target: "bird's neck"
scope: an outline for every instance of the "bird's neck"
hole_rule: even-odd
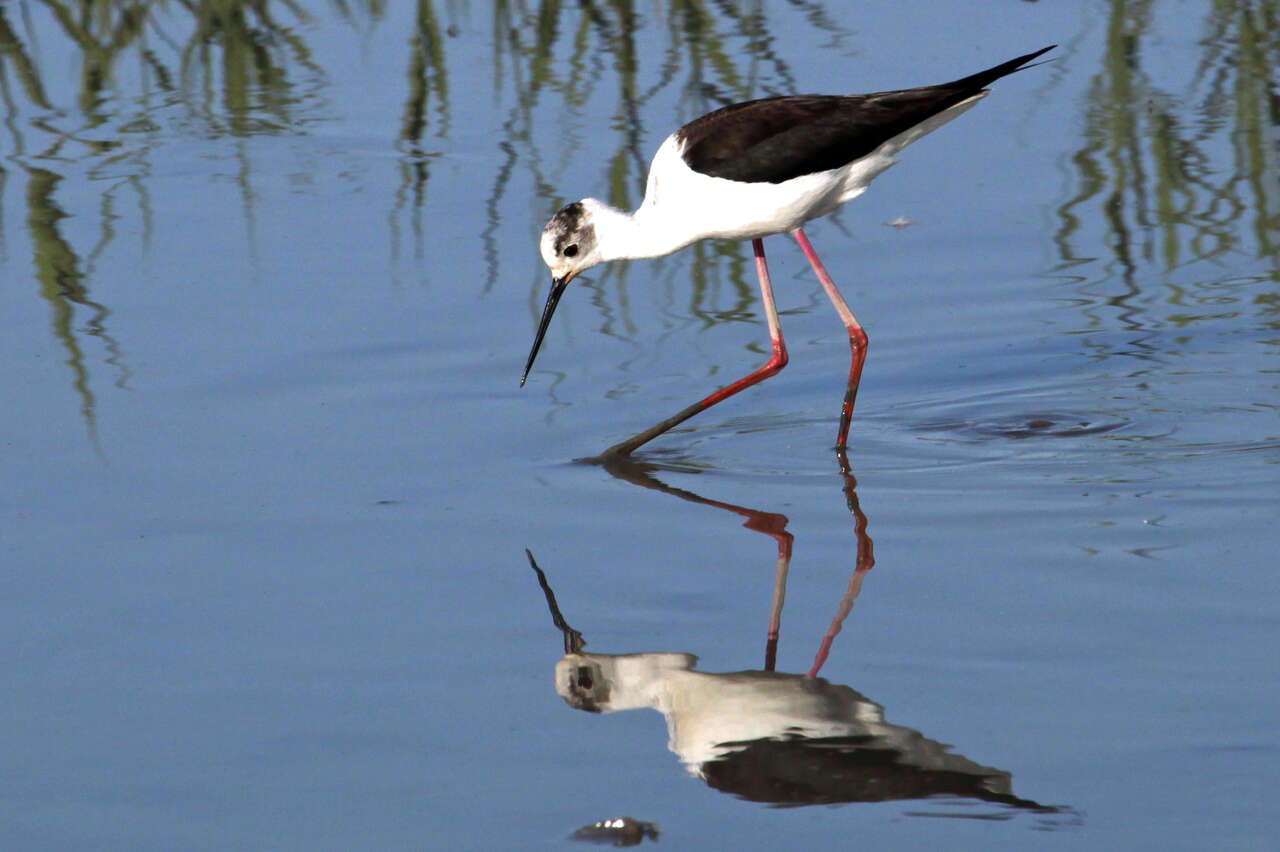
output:
[[[632,214],[607,205],[602,204],[593,213],[598,245],[603,261],[660,257],[676,251],[697,240],[698,236],[680,228],[670,217],[655,213],[653,207],[644,204]]]

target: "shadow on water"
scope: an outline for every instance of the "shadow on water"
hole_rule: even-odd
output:
[[[1069,807],[1046,806],[1013,794],[1011,773],[977,763],[910,728],[887,722],[883,707],[849,687],[818,676],[834,637],[860,591],[862,576],[871,564],[858,566],[809,672],[792,675],[774,670],[771,643],[762,669],[723,673],[696,672],[697,655],[681,652],[604,654],[586,652],[583,635],[568,624],[545,573],[526,550],[564,644],[565,656],[554,666],[557,691],[570,707],[597,714],[649,707],[662,713],[668,723],[669,747],[692,774],[712,788],[749,801],[785,807],[930,799],[937,809],[909,812],[913,816],[1008,820],[1022,810],[1038,814],[1038,828],[1078,825],[1081,816]],[[692,496],[693,500],[743,514],[767,528],[783,517]],[[774,591],[771,634],[786,591],[786,572],[781,570]],[[976,802],[1005,807],[997,811],[971,809]]]

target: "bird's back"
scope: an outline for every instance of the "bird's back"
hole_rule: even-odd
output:
[[[729,105],[694,120],[676,132],[686,165],[701,174],[733,181],[779,183],[808,174],[835,169],[872,154],[885,143],[906,135],[899,148],[948,120],[930,121],[936,116],[959,114],[950,110],[984,93],[990,82],[1015,71],[1050,48],[1043,49],[958,80],[931,86],[855,95],[796,95],[765,98]],[[919,126],[921,133],[908,133]]]

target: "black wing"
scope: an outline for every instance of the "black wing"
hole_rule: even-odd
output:
[[[685,144],[683,157],[691,169],[711,176],[737,181],[778,183],[806,174],[837,168],[870,153],[886,141],[982,91],[991,82],[1013,72],[1055,46],[1050,46],[964,78],[939,85],[859,95],[799,95],[767,98],[730,105],[695,120],[677,131]]]

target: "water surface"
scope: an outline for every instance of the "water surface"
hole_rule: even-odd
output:
[[[78,11],[22,1],[0,7],[0,260],[3,624],[3,824],[14,848],[575,848],[578,828],[629,815],[633,839],[681,848],[789,848],[867,841],[891,848],[1263,848],[1276,833],[1278,487],[1276,51],[1265,4],[1015,5],[983,11],[913,3],[608,7],[441,4],[88,4]],[[657,440],[625,468],[579,462],[763,363],[768,349],[748,246],[706,242],[670,258],[592,271],[567,292],[527,387],[517,381],[549,282],[535,251],[541,224],[561,203],[586,195],[636,205],[651,151],[678,124],[730,100],[793,91],[868,91],[948,80],[1053,42],[1055,62],[1003,79],[981,106],[915,146],[858,201],[808,232],[872,339],[846,465],[831,451],[848,354],[844,331],[791,240],[766,241],[792,360],[785,372]],[[644,675],[613,684],[611,714],[580,713],[557,695],[568,657]]]

